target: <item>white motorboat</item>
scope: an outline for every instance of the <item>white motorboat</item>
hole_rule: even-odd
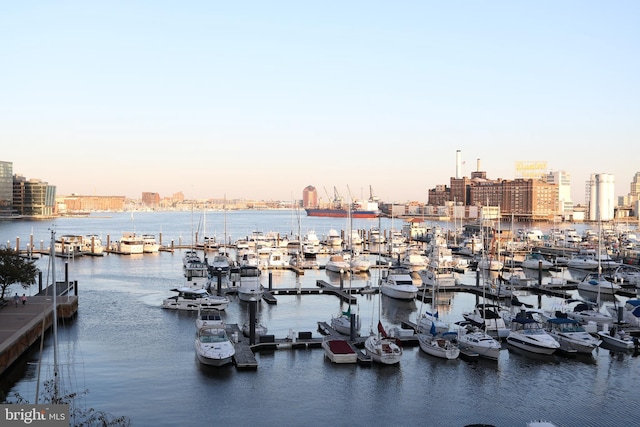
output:
[[[198,312],[198,316],[195,323],[196,330],[206,327],[210,327],[225,328],[225,323],[222,317],[221,311],[218,309],[212,309],[199,307]]]
[[[158,253],[160,248],[160,244],[156,241],[155,235],[151,234],[142,234],[141,239],[142,237],[143,245],[143,253]]]
[[[170,289],[174,292],[177,292],[177,295],[164,299],[162,304],[162,308],[171,309],[193,311],[197,311],[203,308],[208,308],[222,310],[226,309],[230,302],[226,296],[221,296],[211,295],[204,289],[195,289],[188,287]]]
[[[380,321],[378,324],[378,333],[372,333],[365,341],[364,346],[366,354],[375,362],[378,363],[388,365],[400,363],[403,353],[402,347],[399,346],[395,338],[388,337]]]
[[[55,239],[54,248],[55,256],[69,258],[81,257],[84,253],[84,249],[83,236],[73,235],[61,235],[60,237]]]
[[[343,335],[350,336],[351,332],[352,318],[351,307],[349,307],[347,311],[343,311],[337,316],[332,317],[330,325],[335,331]],[[360,332],[361,326],[360,316],[356,314],[354,317],[355,322],[354,325],[354,330],[355,336],[360,336]]]
[[[265,290],[260,280],[261,270],[254,266],[241,266],[239,269],[240,279],[240,283],[237,289],[237,293],[240,300],[243,301],[248,302],[252,300],[259,301],[262,299]]]
[[[432,328],[433,332],[419,333],[417,335],[419,343],[420,349],[426,353],[436,357],[452,360],[458,358],[460,353],[460,349],[454,340],[458,335],[454,332],[449,332],[439,335],[435,333],[435,328]]]
[[[479,328],[471,327],[470,329],[461,325],[458,335],[458,347],[463,350],[478,354],[481,357],[493,360],[498,360],[502,346],[500,342]]]
[[[104,255],[104,247],[101,239],[98,235],[94,234],[89,234],[82,237],[83,253],[88,255],[99,256]]]
[[[426,269],[429,264],[429,259],[424,253],[424,251],[419,248],[412,246],[410,246],[406,251],[400,263],[402,267],[406,269],[410,272],[419,272]]]
[[[358,357],[356,352],[346,340],[336,339],[324,338],[321,345],[325,352],[325,356],[334,363],[342,364],[345,363],[356,363]]]
[[[199,361],[204,364],[212,366],[221,366],[232,363],[235,353],[235,349],[234,345],[229,338],[224,328],[212,326],[208,326],[199,329],[196,336],[195,345],[196,354]]]
[[[342,255],[344,259],[349,265],[349,271],[354,274],[365,273],[370,270],[371,262],[367,259],[362,256],[358,251],[352,250],[343,251]]]
[[[599,309],[598,304],[586,301],[574,299],[565,300],[565,305],[561,311],[565,313],[568,317],[579,321],[582,325],[586,325],[593,321],[601,330],[605,325],[610,325],[614,322],[614,318],[608,313],[603,312]]]
[[[515,317],[511,322],[511,330],[506,339],[507,343],[517,348],[537,354],[550,355],[554,353],[561,345],[552,336],[548,334],[542,326],[542,324],[531,318],[523,317]]]
[[[593,273],[589,273],[583,280],[578,283],[577,288],[578,290],[585,291],[595,294],[608,295],[614,295],[617,291],[621,290],[620,285],[606,279],[599,274]]]
[[[553,267],[553,263],[543,257],[540,253],[535,252],[533,253],[527,254],[521,264],[522,268],[533,269],[537,270],[540,269],[544,271],[548,270]]]
[[[334,247],[339,247],[343,244],[343,239],[340,234],[336,229],[330,229],[327,236],[323,239],[322,243],[327,246]]]
[[[380,279],[379,286],[380,291],[382,294],[392,298],[404,300],[411,300],[415,299],[419,290],[414,284],[411,275],[404,269],[388,270],[385,275]]]
[[[640,268],[633,266],[622,264],[616,268],[612,275],[612,279],[616,282],[622,285],[626,284],[635,286],[636,288],[640,287]]]
[[[640,327],[640,299],[636,298],[631,298],[619,307],[617,305],[613,306],[607,306],[606,308],[613,318],[620,322],[625,323],[633,327]]]
[[[594,270],[598,269],[599,265],[597,260],[590,256],[584,255],[572,255],[567,262],[567,267],[574,269],[590,270]]]
[[[144,244],[142,238],[138,236],[134,233],[123,233],[123,235],[119,242],[117,242],[117,252],[123,254],[144,254]]]
[[[185,286],[197,289],[210,289],[211,279],[209,275],[208,265],[198,257],[192,257],[183,264],[183,274],[186,279]]]
[[[478,261],[477,268],[483,270],[495,271],[499,271],[503,270],[504,266],[503,262],[493,258],[482,257]]]
[[[504,318],[500,314],[501,309],[498,305],[486,303],[481,303],[476,305],[473,311],[463,313],[463,317],[473,326],[486,331],[491,336],[495,338],[502,339],[506,338],[509,334],[510,330],[506,325]]]
[[[622,328],[617,325],[613,325],[610,329],[607,324],[602,330],[598,332],[598,336],[603,340],[603,346],[616,350],[633,350],[636,346],[637,338],[635,338],[628,333]]]
[[[196,261],[201,262],[202,260],[195,249],[186,249],[184,253],[182,259],[183,263],[183,267],[185,266],[192,261]]]
[[[344,274],[349,272],[351,267],[349,263],[344,258],[342,254],[335,254],[330,256],[328,261],[326,262],[325,267],[326,270],[331,272]]]
[[[423,284],[428,286],[445,287],[450,287],[458,285],[460,281],[458,273],[454,271],[453,267],[439,267],[429,266],[429,267],[418,272]]]
[[[212,260],[210,264],[210,268],[213,275],[221,274],[224,278],[229,272],[231,264],[228,256],[224,254],[220,253],[215,255]]]
[[[590,354],[600,345],[601,341],[586,331],[579,321],[570,318],[560,317],[546,319],[545,329],[560,345],[560,350],[567,352],[574,352],[585,354]]]
[[[268,333],[268,329],[264,324],[260,323],[258,319],[256,319],[254,325],[254,330],[255,336],[260,336],[265,335]],[[249,337],[251,332],[250,322],[248,322],[243,324],[242,331],[244,336]]]

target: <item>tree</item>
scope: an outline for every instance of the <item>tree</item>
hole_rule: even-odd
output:
[[[0,247],[0,287],[1,289],[0,300],[4,299],[6,292],[10,285],[18,282],[25,289],[36,283],[36,279],[38,275],[38,270],[33,260],[29,260],[23,257],[16,251],[10,248]]]

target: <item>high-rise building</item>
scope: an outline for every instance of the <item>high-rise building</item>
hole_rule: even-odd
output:
[[[318,207],[318,196],[317,191],[315,187],[311,185],[308,186],[303,189],[303,195],[302,199],[303,203],[303,208],[314,208]]]
[[[13,163],[11,162],[0,161],[0,216],[9,216],[13,214]]]
[[[604,173],[592,174],[588,183],[589,197],[589,221],[608,221],[614,219],[615,201],[615,196],[614,189],[615,179],[613,175]]]
[[[558,186],[558,190],[557,213],[561,215],[568,215],[570,216],[573,211],[574,204],[571,198],[571,178],[569,173],[565,171],[553,171],[546,174],[545,177],[546,182],[550,184],[554,184]]]

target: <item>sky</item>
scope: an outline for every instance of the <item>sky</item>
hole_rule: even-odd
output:
[[[514,179],[517,161],[546,161],[548,169],[571,174],[573,202],[584,203],[586,183],[594,172],[614,174],[616,196],[628,194],[634,174],[640,171],[640,24],[640,1],[557,1],[269,1],[24,1],[3,3],[0,26],[0,160],[13,162],[13,172],[57,186],[57,194],[140,196],[142,192],[158,192],[162,198],[180,191],[188,198],[301,199],[304,187],[314,185],[322,198],[332,197],[334,186],[343,197],[368,197],[370,189],[384,202],[427,201],[429,188],[448,183],[456,171],[456,150],[461,150],[463,176],[469,176],[479,163],[488,178]]]

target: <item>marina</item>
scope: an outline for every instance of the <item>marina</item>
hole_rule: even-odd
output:
[[[504,344],[496,361],[461,354],[458,360],[442,360],[421,351],[412,329],[421,313],[437,308],[441,318],[454,330],[463,313],[474,307],[481,298],[474,269],[461,274],[461,284],[439,290],[431,297],[430,290],[410,301],[396,300],[376,292],[382,268],[373,268],[369,273],[340,276],[323,269],[265,269],[261,278],[266,290],[257,306],[257,316],[268,329],[267,336],[245,337],[239,327],[250,320],[250,304],[229,291],[230,304],[222,313],[230,337],[237,336],[234,364],[217,367],[199,364],[194,349],[196,312],[161,309],[163,299],[184,282],[182,256],[186,248],[149,254],[123,255],[108,253],[100,257],[82,257],[63,260],[71,281],[78,282],[78,315],[61,321],[60,339],[66,365],[78,374],[74,387],[90,390],[86,398],[88,406],[131,417],[134,425],[177,425],[187,418],[192,423],[206,423],[213,413],[220,414],[224,423],[235,424],[252,422],[238,404],[246,398],[244,390],[249,386],[267,409],[262,419],[269,424],[306,425],[318,420],[341,425],[344,411],[357,417],[350,424],[360,425],[424,419],[425,404],[429,407],[428,425],[459,426],[480,422],[501,426],[525,425],[543,413],[558,426],[609,425],[611,420],[621,422],[634,414],[634,401],[629,392],[637,381],[638,361],[633,351],[610,350],[602,346],[589,355],[539,357],[521,353]],[[332,363],[326,356],[321,344],[325,338],[336,338],[328,323],[333,315],[348,308],[362,320],[361,337],[352,341],[363,360],[356,363]],[[379,317],[387,332],[400,338],[404,354],[399,364],[384,366],[364,359],[363,341],[376,326]],[[521,290],[518,299],[537,307],[552,307],[566,296],[579,296],[575,284],[579,279],[567,273],[568,284]],[[31,397],[35,389],[32,363],[38,352],[31,352],[3,375],[3,393],[17,392]],[[123,226],[111,219],[89,222],[89,218],[56,220],[56,228],[69,228],[69,234],[109,233],[116,236]],[[179,233],[169,229],[166,224],[178,224],[181,217],[184,229],[190,229],[190,214],[155,213],[139,227],[179,239]],[[275,224],[287,223],[288,212],[238,213],[236,224],[246,215],[245,228],[271,230]],[[318,230],[340,229],[340,221],[317,217],[309,227]],[[5,240],[31,235],[33,222],[4,232]],[[171,408],[161,408],[150,395],[151,391],[177,404]],[[442,406],[425,403],[444,393],[450,401]],[[377,219],[357,226],[362,228],[381,225],[383,230],[390,225]],[[216,395],[215,401],[203,409],[199,396]],[[304,419],[291,420],[290,409],[305,412]],[[504,399],[521,408],[518,412],[504,410]],[[44,359],[51,358],[50,338],[45,342]],[[384,401],[384,412],[366,410]],[[564,382],[572,381],[572,395],[567,397]],[[312,387],[321,394],[323,403],[307,391]],[[34,240],[46,233],[47,223],[42,233],[33,228]],[[543,272],[543,283],[547,283],[554,272]],[[326,403],[335,408],[335,414],[326,414]],[[165,216],[171,217],[161,224],[149,224]],[[349,405],[337,397],[349,393]],[[235,216],[229,213],[226,222],[233,225]],[[230,227],[232,235],[248,234]],[[38,265],[46,265],[48,256],[42,256]],[[167,381],[167,372],[180,381]],[[255,225],[263,215],[267,224]],[[318,255],[320,265],[328,255]],[[515,383],[522,392],[513,394]],[[214,291],[218,280],[212,277]],[[360,292],[368,286],[373,292]]]

